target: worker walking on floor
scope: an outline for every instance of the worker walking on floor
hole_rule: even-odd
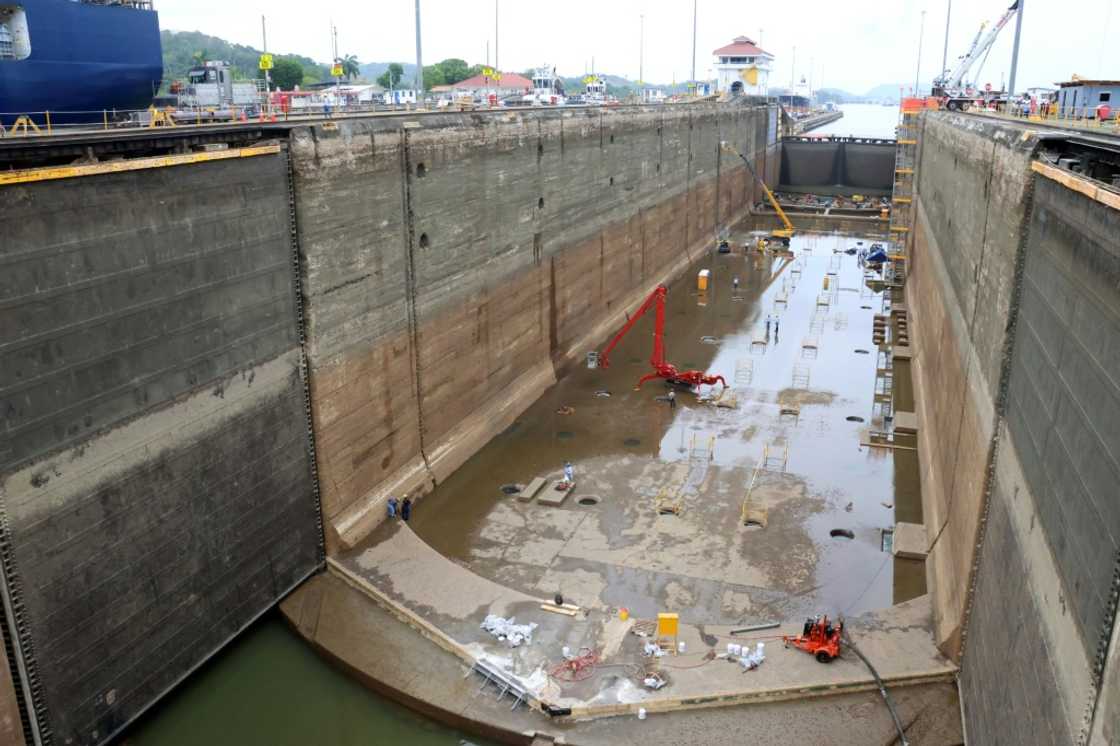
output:
[[[738,276],[734,276],[732,281],[733,285],[733,290],[737,291],[739,288],[739,280]]]
[[[387,514],[388,518],[392,519],[396,517],[397,513],[398,502],[395,497],[390,497],[387,503]]]
[[[564,464],[564,473],[565,481],[569,484],[574,484],[574,469],[570,461],[566,461]]]
[[[667,400],[671,410],[675,410],[676,404],[676,396],[674,390],[670,389],[667,396]]]
[[[401,516],[403,520],[407,522],[410,518],[411,514],[411,509],[412,503],[410,497],[406,496],[401,504]]]

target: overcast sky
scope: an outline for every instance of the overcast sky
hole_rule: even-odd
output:
[[[801,0],[783,3],[736,0],[700,0],[696,60],[697,77],[708,77],[713,50],[740,34],[761,40],[761,46],[777,57],[771,85],[787,85],[793,73],[811,79],[815,89],[826,85],[861,94],[877,84],[915,81],[921,12],[927,10],[920,74],[925,83],[939,71],[943,54],[947,0]],[[636,79],[639,75],[640,17],[645,16],[644,79],[658,83],[689,79],[692,54],[692,0],[561,0],[551,3],[499,0],[500,67],[514,72],[545,64],[557,66],[560,75],[581,75],[594,59],[597,70]],[[361,61],[415,61],[414,0],[188,0],[156,0],[163,29],[199,31],[259,48],[261,41],[261,13],[266,13],[271,51],[299,53],[324,62],[331,58],[330,22],[337,24],[340,53],[357,55]],[[1070,76],[1120,78],[1120,10],[1120,0],[1025,0],[1018,89],[1068,80]],[[457,56],[473,63],[485,61],[488,40],[493,49],[495,0],[422,0],[423,59],[428,63]],[[954,0],[949,38],[949,64],[965,52],[983,20],[996,21],[1011,0]],[[1014,27],[1012,22],[1001,34],[978,80],[997,86],[1009,70]]]

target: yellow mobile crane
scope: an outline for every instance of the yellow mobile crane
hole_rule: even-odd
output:
[[[723,150],[739,157],[746,165],[754,178],[762,188],[774,210],[783,224],[784,228],[772,230],[770,234],[771,238],[777,239],[787,246],[795,231],[794,227],[769,188],[756,172],[749,160],[739,152],[727,141],[721,141],[720,146]]]

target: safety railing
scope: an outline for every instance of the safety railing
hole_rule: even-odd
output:
[[[1120,113],[1110,112],[1110,117],[1103,119],[1096,117],[1081,116],[1069,111],[1065,112],[1052,111],[1042,112],[1037,109],[1033,112],[1017,107],[1001,110],[984,107],[975,107],[968,110],[972,113],[1013,121],[1080,129],[1108,134],[1120,134]]]

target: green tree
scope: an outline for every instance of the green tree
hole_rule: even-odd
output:
[[[449,84],[457,83],[470,77],[470,68],[464,60],[456,58],[449,58],[442,61],[437,65],[441,70],[444,83]]]
[[[435,86],[443,85],[448,82],[446,79],[441,65],[437,63],[437,65],[425,66],[423,75],[425,88],[430,89]]]
[[[209,58],[208,52],[205,49],[195,50],[191,56],[191,61],[194,66],[202,66]]]
[[[305,75],[303,66],[298,62],[289,58],[280,58],[274,59],[274,66],[270,73],[271,82],[280,90],[292,90],[297,85],[302,83]]]
[[[397,88],[404,72],[401,64],[393,62],[389,64],[388,69],[377,79],[377,83],[385,88]]]
[[[355,55],[350,54],[343,57],[338,61],[342,68],[344,77],[349,80],[360,76],[360,63]]]

